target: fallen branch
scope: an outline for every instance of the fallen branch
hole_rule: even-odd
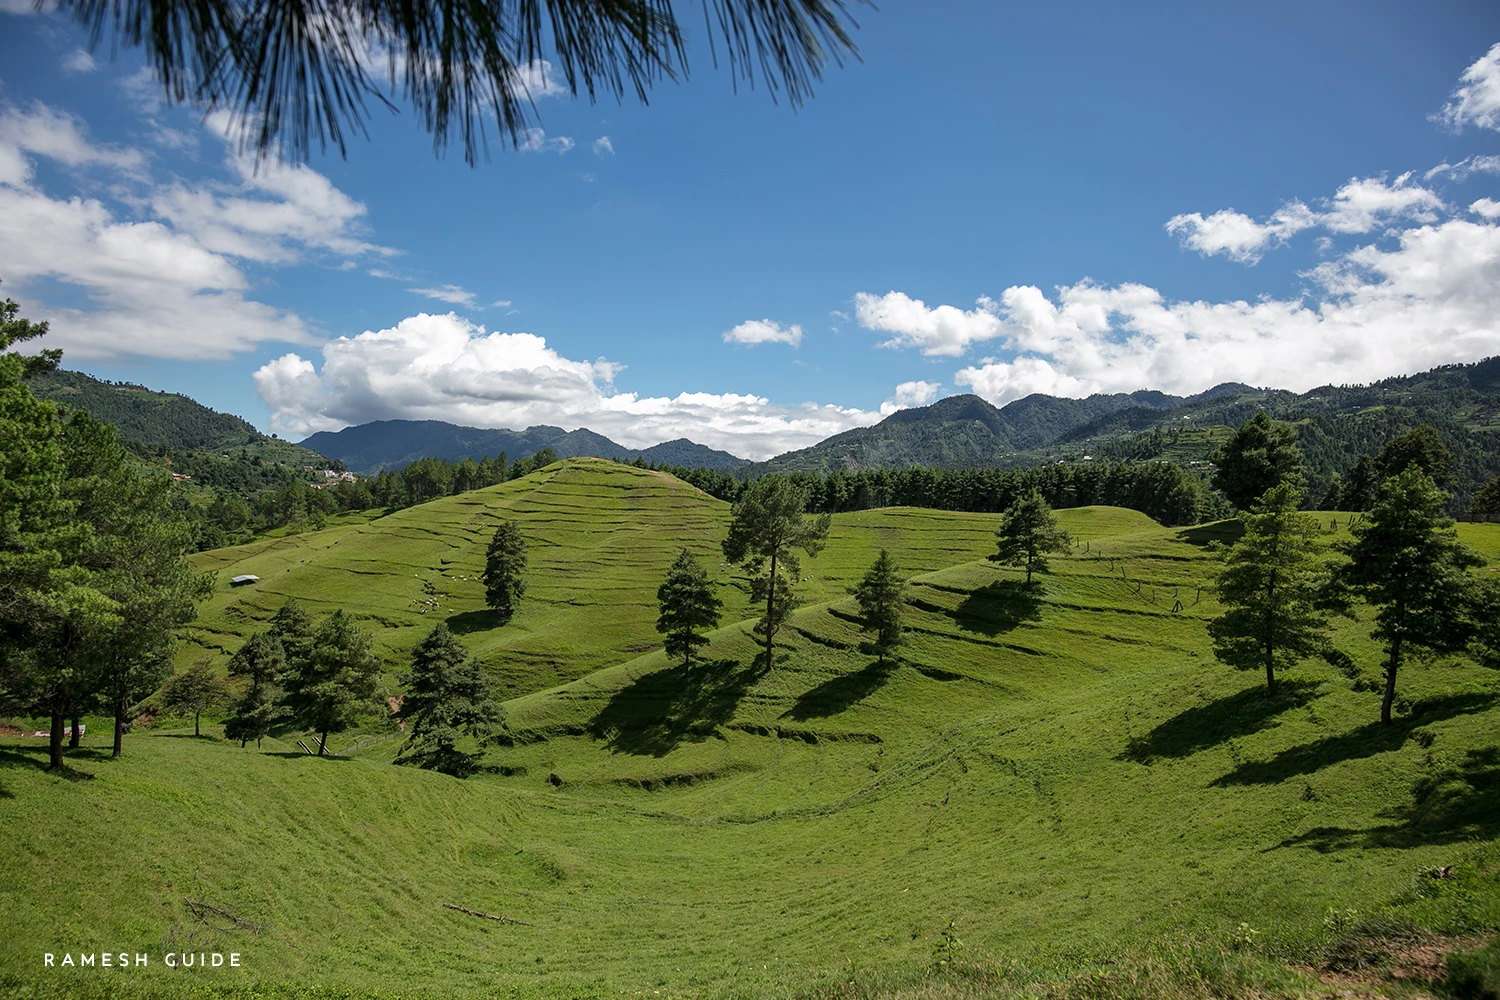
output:
[[[533,924],[503,915],[496,915],[483,912],[448,903],[442,903],[444,907],[474,916],[506,923],[517,924],[527,926],[534,926]]]
[[[239,917],[229,910],[184,896],[184,901],[188,905],[194,916],[201,920],[205,917],[199,910],[211,911],[231,921],[236,925],[254,930],[258,930],[257,926]]]

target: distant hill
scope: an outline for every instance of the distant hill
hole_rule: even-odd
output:
[[[77,371],[59,370],[36,376],[28,382],[35,396],[55,401],[71,409],[86,409],[93,417],[115,425],[122,440],[157,451],[176,452],[232,453],[293,466],[328,464],[323,456],[300,445],[264,434],[239,416],[218,412],[184,395],[153,390],[137,384],[103,381]]]
[[[345,428],[336,432],[318,432],[303,440],[303,446],[340,460],[359,473],[375,474],[385,469],[400,468],[417,459],[429,457],[455,460],[505,454],[513,461],[549,446],[559,457],[634,458],[638,456],[659,463],[729,470],[744,464],[744,459],[679,438],[644,450],[628,448],[585,428],[569,431],[550,425],[535,425],[522,431],[466,427],[441,421],[383,420]]]

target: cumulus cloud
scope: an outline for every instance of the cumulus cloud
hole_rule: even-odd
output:
[[[784,343],[794,346],[799,346],[803,332],[801,326],[797,324],[785,326],[768,319],[744,321],[722,336],[725,343],[738,343],[752,346],[767,343]]]
[[[1255,265],[1266,250],[1283,244],[1294,234],[1317,226],[1338,234],[1363,234],[1396,219],[1426,223],[1436,221],[1447,206],[1433,190],[1411,182],[1411,171],[1388,183],[1385,177],[1353,178],[1322,204],[1324,209],[1318,212],[1297,200],[1289,201],[1263,223],[1232,209],[1221,210],[1206,217],[1199,213],[1177,214],[1166,223],[1168,233],[1180,236],[1182,245],[1208,256],[1222,254],[1240,263]]]
[[[966,311],[946,304],[929,309],[924,302],[896,290],[881,296],[861,292],[855,296],[855,318],[866,328],[893,334],[878,346],[890,348],[916,347],[928,356],[959,356],[972,344],[1002,336],[1003,330],[994,301],[987,297],[980,298],[975,309]]]
[[[476,305],[476,298],[475,294],[455,285],[445,284],[440,286],[431,288],[414,288],[408,289],[413,293],[433,299],[455,305],[460,305],[472,308]]]
[[[593,150],[596,155],[603,156],[613,156],[615,151],[609,136],[602,136],[593,142]]]
[[[361,221],[366,209],[308,168],[264,168],[258,173],[236,156],[226,160],[228,181],[158,183],[151,177],[150,158],[137,149],[93,141],[81,119],[39,104],[25,110],[0,105],[0,254],[8,289],[34,318],[51,321],[49,342],[81,360],[115,360],[133,355],[185,360],[221,359],[269,341],[304,343],[312,336],[297,315],[247,298],[252,282],[241,267],[244,262],[290,263],[318,253],[387,256],[394,252],[365,240]],[[85,193],[110,192],[114,201],[98,196],[55,197],[39,185],[34,167],[40,158],[71,169]],[[55,283],[79,294],[66,304],[50,303],[35,290]]]
[[[892,398],[881,404],[880,411],[883,416],[892,414],[898,410],[926,405],[938,397],[943,386],[939,383],[918,380],[900,383],[896,387]]]
[[[1166,223],[1166,230],[1173,235],[1181,234],[1183,245],[1207,256],[1224,254],[1241,263],[1252,264],[1258,262],[1264,250],[1273,245],[1283,243],[1292,235],[1316,224],[1314,213],[1298,200],[1281,207],[1266,223],[1261,223],[1231,208],[1218,211],[1206,217],[1197,212],[1176,215]]]
[[[953,379],[999,405],[1036,391],[1068,397],[1149,388],[1188,394],[1227,380],[1303,390],[1325,383],[1363,382],[1452,362],[1476,360],[1500,353],[1500,224],[1455,219],[1405,230],[1391,249],[1367,244],[1306,272],[1318,293],[1310,299],[1204,302],[1168,301],[1158,290],[1137,284],[1103,287],[1087,281],[1058,289],[1052,298],[1033,286],[1014,286],[1004,292],[994,313],[1008,358],[992,357],[956,372]]]
[[[291,435],[333,429],[379,419],[440,419],[471,426],[520,428],[540,424],[590,428],[628,446],[643,447],[682,436],[756,460],[812,444],[838,432],[876,422],[881,413],[829,405],[778,406],[761,395],[685,392],[669,397],[646,397],[617,390],[614,384],[623,367],[605,360],[577,361],[565,358],[533,334],[493,332],[451,313],[408,317],[392,328],[337,339],[323,345],[321,369],[295,352],[266,363],[254,375],[257,392],[273,411],[272,426]]]
[[[1500,202],[1487,197],[1476,200],[1469,207],[1469,211],[1491,220],[1500,218]]]
[[[1500,131],[1500,43],[1495,43],[1486,54],[1466,69],[1458,85],[1443,108],[1432,117],[1456,131],[1467,125]]]

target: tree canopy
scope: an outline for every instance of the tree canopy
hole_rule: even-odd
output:
[[[772,670],[774,663],[774,636],[796,605],[791,589],[801,572],[795,549],[814,557],[824,547],[832,519],[825,513],[810,520],[806,517],[807,493],[783,475],[770,474],[753,481],[732,507],[730,530],[721,547],[727,561],[740,565],[752,574],[750,601],[765,604],[766,611],[753,628],[764,640],[765,670]]]
[[[1272,420],[1264,411],[1260,411],[1239,427],[1231,439],[1213,453],[1212,460],[1217,467],[1213,479],[1213,485],[1222,491],[1237,508],[1246,509],[1267,491],[1283,480],[1301,481],[1302,456],[1297,446],[1297,430],[1292,425]]]
[[[1052,509],[1039,492],[1033,491],[1017,500],[1005,514],[1001,526],[997,531],[997,553],[993,558],[1001,564],[1025,567],[1025,586],[1031,587],[1033,572],[1045,572],[1048,566],[1045,554],[1065,549],[1070,541],[1068,534],[1059,528]]]
[[[887,655],[902,644],[904,598],[907,581],[899,575],[894,560],[886,549],[881,549],[875,561],[854,590],[854,597],[860,609],[861,630],[874,636],[867,649],[876,654],[878,664],[883,667]]]
[[[689,670],[695,648],[709,642],[703,633],[717,627],[723,602],[715,596],[704,568],[687,548],[683,548],[657,591],[660,614],[656,626],[657,631],[666,636],[665,651],[669,656],[682,656],[684,672]]]
[[[688,61],[679,0],[500,0],[469,4],[383,0],[289,0],[274,4],[244,4],[221,0],[60,0],[59,9],[89,30],[91,48],[111,33],[113,45],[141,48],[168,101],[226,109],[248,129],[243,141],[258,153],[306,159],[314,143],[346,152],[346,134],[364,132],[371,105],[396,110],[390,98],[400,91],[440,150],[455,132],[470,164],[487,148],[487,120],[493,117],[500,141],[519,146],[535,116],[532,88],[547,85],[538,74],[555,65],[572,95],[636,97],[644,104],[654,83],[687,76]],[[735,77],[782,94],[795,107],[802,103],[828,63],[856,56],[849,8],[866,0],[704,0],[703,11]]]
[[[445,625],[440,623],[414,648],[406,681],[408,687],[397,714],[409,727],[409,736],[393,763],[414,765],[462,778],[477,771],[480,754],[459,749],[459,742],[466,737],[476,740],[481,747],[493,737],[505,714],[493,696],[487,675],[479,663]]]
[[[496,529],[487,548],[485,567],[483,573],[486,605],[498,613],[502,621],[509,621],[526,589],[526,582],[523,576],[527,561],[525,541],[516,522],[504,521]]]
[[[1285,480],[1268,490],[1241,518],[1245,532],[1228,551],[1215,587],[1225,611],[1208,625],[1216,658],[1238,670],[1264,668],[1268,694],[1277,692],[1276,668],[1289,666],[1323,646],[1326,617],[1318,606],[1326,575],[1321,570],[1314,540],[1319,527],[1312,517],[1297,513],[1302,491],[1293,483]]]
[[[1442,514],[1447,497],[1421,468],[1414,465],[1385,482],[1368,518],[1352,528],[1354,539],[1342,547],[1351,561],[1339,571],[1336,580],[1357,592],[1376,608],[1374,636],[1386,644],[1385,683],[1380,722],[1390,724],[1397,674],[1404,655],[1411,648],[1450,653],[1464,649],[1473,637],[1471,582],[1465,570],[1484,563],[1484,558],[1458,541],[1453,521]]]

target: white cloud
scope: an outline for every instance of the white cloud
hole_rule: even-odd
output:
[[[1395,247],[1361,246],[1304,274],[1317,289],[1313,300],[1263,298],[1253,302],[1168,301],[1158,290],[1132,283],[1106,288],[1087,281],[1058,289],[1054,298],[1031,286],[1010,287],[1001,297],[994,315],[1009,358],[990,358],[956,372],[953,379],[999,405],[1036,391],[1069,397],[1148,388],[1189,394],[1228,380],[1303,390],[1327,383],[1363,382],[1447,363],[1476,360],[1500,353],[1500,225],[1456,219],[1401,231]]]
[[[495,300],[490,305],[491,307],[508,308],[513,304],[511,300]]]
[[[157,184],[149,173],[149,158],[136,149],[94,142],[79,119],[39,104],[26,111],[0,105],[0,256],[8,289],[33,318],[50,320],[49,346],[60,346],[75,360],[115,360],[136,355],[191,360],[223,359],[266,342],[306,343],[313,338],[299,316],[247,298],[253,282],[241,268],[244,261],[284,263],[305,259],[310,252],[333,252],[344,258],[393,253],[361,238],[364,209],[319,174],[306,168],[254,170],[247,162],[231,156],[228,181]],[[33,161],[38,156],[72,169],[84,194],[58,198],[38,185]],[[63,286],[74,301],[50,302],[36,290],[51,285]],[[109,192],[110,201],[92,192]]]
[[[1472,124],[1482,128],[1500,131],[1500,43],[1495,43],[1485,55],[1467,68],[1445,106],[1432,117],[1455,130],[1461,130],[1464,125]]]
[[[1181,236],[1182,245],[1208,256],[1222,254],[1240,263],[1255,265],[1266,250],[1282,245],[1294,234],[1317,226],[1339,234],[1364,234],[1390,221],[1402,219],[1425,223],[1435,222],[1447,206],[1433,190],[1411,183],[1412,174],[1404,173],[1388,184],[1385,177],[1352,178],[1324,202],[1324,211],[1316,211],[1296,199],[1285,204],[1263,223],[1232,209],[1221,210],[1206,217],[1196,212],[1176,215],[1165,224],[1168,233]],[[1475,166],[1467,159],[1460,166],[1467,170],[1486,169],[1488,164]],[[1460,169],[1445,165],[1427,173],[1429,179],[1440,172]]]
[[[744,321],[722,336],[725,343],[738,343],[752,346],[765,343],[784,343],[794,346],[799,346],[803,332],[801,326],[797,324],[785,326],[769,319]]]
[[[1500,218],[1500,201],[1485,197],[1475,201],[1469,207],[1469,211],[1491,220]]]
[[[882,416],[887,416],[899,410],[912,407],[923,406],[933,401],[940,393],[942,386],[938,383],[919,380],[904,382],[897,385],[892,398],[881,405],[880,410]]]
[[[62,62],[62,67],[65,72],[72,73],[83,73],[92,72],[98,69],[98,64],[89,52],[81,48],[77,48],[67,53]]]
[[[1182,233],[1182,244],[1209,257],[1222,253],[1241,263],[1255,264],[1269,245],[1284,243],[1290,236],[1315,224],[1315,215],[1301,201],[1292,201],[1280,209],[1265,223],[1258,223],[1248,216],[1231,209],[1224,209],[1205,217],[1200,213],[1179,214],[1168,221],[1165,228],[1172,234]]]
[[[609,136],[602,136],[593,143],[593,152],[597,155],[602,156],[606,155],[613,156],[615,151]]]
[[[564,79],[558,74],[550,61],[538,59],[518,68],[516,75],[516,86],[528,97],[533,100],[549,97],[569,97],[570,91]]]
[[[455,305],[460,305],[472,308],[476,305],[476,298],[475,294],[455,285],[445,284],[434,288],[412,288],[408,291],[436,300]]]
[[[341,338],[323,345],[321,370],[296,353],[267,362],[254,376],[258,393],[273,411],[272,425],[282,432],[298,434],[389,418],[440,419],[471,426],[519,428],[539,424],[589,428],[632,448],[681,437],[757,460],[812,444],[838,432],[878,421],[880,413],[828,405],[780,406],[754,395],[683,392],[671,397],[645,397],[615,390],[614,381],[623,368],[602,358],[592,362],[568,360],[546,345],[545,339],[526,333],[496,333],[451,314],[410,316],[392,328]]]
[[[1462,182],[1477,173],[1500,174],[1500,155],[1473,155],[1465,158],[1456,164],[1443,163],[1424,172],[1424,179],[1429,181],[1441,176],[1450,176],[1456,181]]]
[[[881,296],[861,292],[855,296],[855,315],[859,323],[866,328],[894,334],[878,346],[892,348],[917,347],[928,356],[960,356],[973,343],[992,339],[1002,335],[1002,324],[996,313],[996,303],[987,297],[980,298],[975,309],[966,311],[947,305],[929,309],[924,302],[896,290]]]
[[[548,137],[544,129],[540,128],[530,128],[525,130],[518,144],[519,150],[523,152],[554,152],[560,154],[567,153],[575,147],[575,141],[567,136]]]

